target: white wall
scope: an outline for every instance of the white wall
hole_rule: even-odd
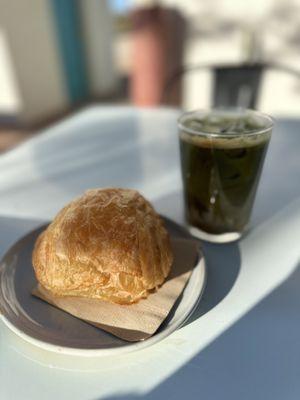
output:
[[[52,14],[49,0],[0,0],[0,26],[6,36],[9,50],[15,71],[16,83],[20,98],[18,101],[21,118],[26,122],[36,122],[63,110],[68,106],[68,101],[61,62],[54,28]]]
[[[114,90],[117,83],[115,65],[113,57],[113,43],[114,37],[112,15],[107,5],[107,1],[103,0],[80,0],[82,24],[82,32],[86,47],[85,50],[88,74],[89,78],[91,94],[95,96],[99,96],[109,94]]]
[[[4,31],[0,28],[0,114],[10,114],[14,115],[18,113],[21,107],[21,101],[20,94],[18,91],[15,73],[14,73],[12,61],[9,52],[7,40]]]

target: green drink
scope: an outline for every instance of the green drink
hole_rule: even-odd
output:
[[[207,112],[194,112],[185,114],[179,119],[180,139],[180,147],[186,218],[192,234],[204,239],[219,242],[225,242],[238,239],[246,228],[249,220],[260,176],[271,133],[273,123],[269,117],[254,111],[237,109],[229,110],[218,109]]]

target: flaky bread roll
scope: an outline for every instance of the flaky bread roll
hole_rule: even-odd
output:
[[[134,190],[110,188],[89,190],[82,196],[74,200],[62,209],[45,231],[41,233],[35,244],[32,261],[36,276],[41,285],[55,295],[60,296],[78,296],[104,300],[121,304],[129,304],[148,296],[149,292],[156,288],[163,283],[170,271],[173,260],[168,234],[161,219],[147,200]]]

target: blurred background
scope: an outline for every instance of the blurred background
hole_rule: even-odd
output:
[[[187,109],[203,108],[215,105],[239,105],[258,109],[276,115],[294,117],[300,115],[300,0],[254,0],[250,2],[237,0],[156,0],[0,0],[0,151],[4,151],[37,133],[40,129],[90,104],[131,104],[143,107],[169,106]]]

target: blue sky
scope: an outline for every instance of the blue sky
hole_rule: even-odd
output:
[[[130,3],[130,0],[109,0],[109,3],[112,10],[117,13],[123,13],[127,11],[129,7]]]

